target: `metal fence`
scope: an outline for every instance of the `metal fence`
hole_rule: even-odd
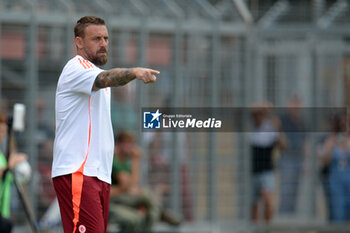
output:
[[[141,133],[141,107],[248,107],[257,101],[268,100],[278,107],[285,107],[291,96],[298,95],[305,107],[340,107],[348,105],[349,68],[349,2],[344,0],[332,1],[321,0],[303,1],[220,0],[216,1],[198,0],[191,1],[149,0],[105,0],[101,1],[85,0],[74,1],[62,0],[0,0],[0,46],[1,50],[0,77],[1,111],[8,114],[14,102],[24,102],[27,106],[27,131],[22,135],[18,135],[19,147],[30,155],[30,161],[35,173],[29,187],[31,202],[38,217],[42,216],[54,196],[49,176],[52,157],[52,142],[54,135],[54,95],[58,76],[64,64],[74,54],[73,29],[75,21],[83,15],[92,14],[102,16],[106,19],[111,40],[109,62],[106,68],[119,67],[148,66],[160,70],[161,74],[156,84],[145,86],[139,82],[133,82],[125,87],[113,89],[112,106],[112,120],[115,131],[126,129],[135,132],[143,149],[143,171],[142,182],[158,192],[163,204],[184,217],[189,231],[201,231],[200,223],[209,223],[210,232],[230,232],[234,228],[239,232],[249,232],[261,230],[250,226],[251,180],[250,168],[249,133]],[[288,232],[291,224],[299,224],[301,232],[335,230],[328,224],[326,199],[321,183],[317,150],[319,142],[325,134],[313,133],[308,136],[308,151],[298,183],[296,210],[292,215],[285,216],[279,213],[281,184],[277,178],[276,185],[274,223],[280,225],[266,229]],[[14,218],[23,223],[19,207],[14,203]],[[278,178],[281,173],[277,166],[275,170]]]

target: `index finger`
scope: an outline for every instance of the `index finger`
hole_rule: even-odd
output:
[[[152,75],[156,75],[160,74],[160,71],[155,70],[151,69],[148,70],[150,71]]]

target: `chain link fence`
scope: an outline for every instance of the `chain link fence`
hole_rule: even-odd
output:
[[[160,0],[114,1],[18,1],[1,0],[0,5],[0,45],[1,51],[0,74],[1,112],[10,116],[13,103],[22,102],[27,106],[27,129],[25,133],[17,135],[18,147],[29,155],[33,171],[33,177],[27,188],[31,203],[38,219],[42,218],[55,197],[50,177],[54,131],[54,103],[56,83],[62,68],[68,59],[74,55],[73,28],[75,21],[81,16],[88,14],[101,15],[106,19],[110,37],[109,62],[105,68],[145,66],[157,69],[161,72],[156,84],[146,86],[139,82],[133,82],[124,87],[112,89],[112,119],[114,131],[129,130],[136,134],[142,149],[142,183],[153,191],[163,205],[183,217],[186,224],[175,232],[259,232],[267,230],[273,232],[329,232],[347,230],[347,224],[333,226],[329,220],[329,201],[323,181],[322,168],[318,153],[328,133],[310,132],[304,137],[305,147],[294,167],[285,167],[291,160],[283,160],[283,153],[278,153],[274,162],[275,186],[273,197],[274,212],[271,225],[251,225],[252,177],[250,168],[252,161],[250,148],[251,132],[209,133],[196,133],[188,132],[174,133],[142,132],[141,107],[250,107],[256,102],[269,101],[276,107],[287,107],[291,98],[297,96],[302,107],[343,107],[349,105],[349,32],[348,1],[301,1],[297,4],[292,1],[164,1]],[[14,222],[19,225],[25,225],[23,213],[15,196],[12,209]],[[244,3],[254,20],[253,24],[245,23],[240,3]],[[175,231],[160,224],[158,230]],[[245,123],[251,124],[252,118],[248,116]]]

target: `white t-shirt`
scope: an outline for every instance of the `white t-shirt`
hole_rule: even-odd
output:
[[[251,133],[251,141],[252,145],[257,146],[264,147],[268,146],[268,147],[272,145],[277,141],[278,137],[278,131],[274,126],[270,120],[266,120],[266,118],[259,127],[254,129],[254,132]]]
[[[81,167],[86,157],[87,157],[83,173],[87,176],[92,176],[111,184],[111,174],[114,146],[114,140],[110,112],[111,91],[109,87],[95,91],[91,91],[96,78],[103,70],[97,67],[93,64],[82,57],[77,55],[66,64],[59,78],[56,93],[56,133],[54,145],[54,150],[52,172],[53,177],[74,173]]]

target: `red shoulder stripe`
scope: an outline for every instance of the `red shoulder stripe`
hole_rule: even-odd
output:
[[[88,68],[93,68],[93,66],[88,60],[84,60],[84,62]]]
[[[80,63],[84,68],[85,69],[89,68],[83,63],[83,62],[79,57],[78,59]]]

